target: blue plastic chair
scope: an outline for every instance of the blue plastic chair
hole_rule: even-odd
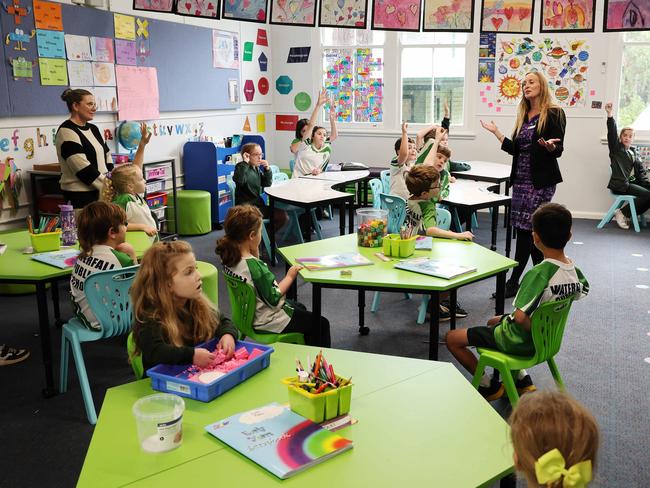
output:
[[[63,325],[62,331],[60,377],[59,391],[64,394],[67,390],[69,353],[71,347],[73,354],[85,407],[88,422],[94,425],[97,421],[97,417],[80,344],[84,342],[90,342],[125,334],[130,330],[132,321],[132,309],[129,294],[129,290],[135,277],[138,265],[125,268],[99,272],[89,275],[84,284],[84,290],[90,308],[101,326],[101,330],[97,331],[88,329],[77,317],[73,318]]]
[[[276,202],[275,207],[286,211],[289,217],[289,221],[282,236],[283,240],[287,240],[291,235],[295,236],[299,243],[304,243],[298,217],[306,212],[304,209],[299,207],[281,202]],[[318,222],[316,215],[316,209],[312,208],[310,213],[313,225],[319,240],[323,238],[320,224]],[[289,180],[289,176],[284,173],[277,173],[273,175],[273,185],[280,184]]]
[[[291,159],[289,162],[289,168],[292,175],[293,175],[295,163],[295,159]]]
[[[383,185],[380,179],[374,178],[369,181],[369,185],[371,190],[373,204],[373,208],[377,209],[381,209],[381,203],[379,195],[384,192],[383,189]]]
[[[280,172],[280,170],[279,166],[275,165],[269,165],[269,167],[274,175]]]
[[[614,216],[615,211],[621,207],[626,202],[630,207],[630,212],[632,223],[636,232],[640,232],[640,227],[635,205],[636,197],[632,195],[619,195],[615,194],[610,191],[611,195],[615,198],[614,202],[606,214],[597,225],[597,229],[601,229],[608,223],[609,223]],[[643,223],[643,216],[641,216],[641,220]]]
[[[383,193],[389,194],[390,192],[390,170],[382,170],[380,173],[380,179],[383,186]]]
[[[436,226],[441,229],[445,230],[449,230],[451,225],[452,219],[451,213],[447,209],[437,205],[436,208]],[[425,322],[430,296],[428,295],[423,295],[421,303],[418,309],[418,313],[417,324],[422,324]]]

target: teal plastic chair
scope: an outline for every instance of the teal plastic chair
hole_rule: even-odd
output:
[[[269,165],[269,167],[271,170],[273,174],[279,173],[280,171],[280,170],[279,166],[275,165]]]
[[[290,173],[293,174],[295,163],[295,159],[290,159],[289,164]]]
[[[268,344],[276,342],[281,342],[305,345],[303,334],[297,332],[289,333],[268,333],[256,332],[253,327],[253,323],[256,309],[256,293],[253,284],[249,285],[245,279],[237,275],[226,267],[223,267],[224,275],[227,286],[231,307],[232,319],[239,331],[242,337],[247,337],[259,343]]]
[[[446,208],[436,205],[436,226],[441,229],[445,230],[449,230],[451,225],[452,219],[451,213]],[[424,324],[430,298],[430,295],[423,295],[421,303],[418,309],[418,317],[416,321],[417,324]]]
[[[546,362],[557,385],[561,389],[566,388],[553,357],[560,351],[564,331],[573,299],[572,297],[563,300],[547,302],[541,305],[531,316],[531,330],[535,353],[530,357],[517,356],[486,348],[476,348],[480,355],[477,369],[471,384],[477,389],[485,368],[489,366],[499,371],[501,375],[505,389],[513,408],[520,398],[515,385],[515,379],[519,370],[529,368],[541,363]]]
[[[369,181],[369,186],[371,190],[372,199],[373,203],[373,208],[377,209],[381,209],[381,203],[379,195],[384,192],[383,189],[383,185],[380,179],[374,178]]]
[[[390,194],[390,170],[382,170],[380,173],[380,178],[383,188],[383,193]]]
[[[455,228],[457,232],[463,232],[463,228],[460,222],[460,219],[456,208],[455,206],[451,208],[452,220],[454,224],[454,228]],[[471,216],[471,230],[478,228],[478,224],[476,212],[473,212]],[[490,213],[494,210],[490,207]]]
[[[622,207],[626,202],[630,207],[630,214],[632,223],[636,232],[640,232],[639,217],[638,219],[635,204],[636,197],[632,195],[617,195],[609,191],[615,200],[606,214],[597,225],[597,229],[602,229],[605,225],[611,221],[614,216],[615,211]],[[641,220],[643,223],[643,215]]]
[[[289,237],[293,235],[299,243],[304,243],[299,221],[299,216],[305,213],[305,209],[292,205],[281,202],[276,202],[275,207],[286,211],[288,215],[289,219],[282,237],[284,241],[290,238]],[[322,241],[322,230],[320,225],[316,216],[316,208],[310,209],[312,223],[316,232],[318,239]],[[286,173],[278,173],[273,175],[273,185],[282,184],[290,179]]]
[[[138,265],[125,268],[99,272],[89,275],[84,284],[84,290],[90,308],[101,326],[101,330],[97,331],[86,328],[78,318],[73,318],[63,325],[62,332],[59,392],[63,393],[67,392],[69,353],[71,348],[75,363],[85,407],[88,422],[94,425],[98,421],[81,348],[81,343],[95,341],[125,334],[130,330],[132,321],[132,309],[129,294],[129,290],[135,277]]]

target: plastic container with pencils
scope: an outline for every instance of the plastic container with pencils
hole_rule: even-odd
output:
[[[283,382],[288,385],[289,402],[291,410],[317,423],[332,419],[345,414],[349,413],[351,404],[351,394],[352,384],[348,383],[335,389],[333,388],[321,393],[312,393],[299,386],[298,379],[293,377],[283,379]],[[348,380],[337,375],[339,381],[347,382]]]
[[[61,231],[59,230],[53,232],[40,233],[36,234],[30,233],[31,245],[35,253],[54,251],[59,250],[61,245]]]
[[[402,239],[399,234],[388,234],[383,241],[383,252],[385,256],[404,258],[408,257],[414,254],[416,245],[417,235],[415,235],[407,239]]]

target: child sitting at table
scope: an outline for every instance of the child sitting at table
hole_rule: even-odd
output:
[[[543,391],[524,396],[520,399],[509,420],[514,451],[514,461],[516,470],[524,475],[529,487],[586,487],[593,477],[593,471],[596,466],[599,443],[599,432],[597,423],[592,414],[576,400],[564,392],[554,391]]]
[[[267,219],[271,218],[270,209],[263,200],[261,195],[264,187],[268,187],[272,185],[273,179],[273,174],[268,162],[263,157],[262,149],[260,145],[256,143],[247,143],[242,146],[241,151],[243,161],[236,164],[233,176],[233,180],[236,186],[235,191],[235,201],[237,205],[250,204],[259,208],[264,218]],[[275,207],[273,216],[275,224],[275,229],[278,230],[285,225],[288,220],[288,216],[286,212]]]
[[[130,292],[134,312],[133,334],[135,345],[135,354],[141,354],[144,370],[159,364],[193,364],[205,368],[215,357],[215,353],[204,348],[194,347],[199,343],[218,337],[217,349],[226,354],[227,358],[232,357],[238,332],[231,321],[215,310],[202,291],[202,282],[190,244],[183,241],[157,242],[145,253]]]
[[[256,207],[248,205],[238,206],[229,209],[224,224],[225,236],[217,241],[216,251],[221,258],[225,271],[245,280],[248,285],[254,288],[256,297],[256,308],[253,326],[256,331],[278,333],[299,332],[303,334],[307,345],[331,347],[329,321],[323,317],[315,317],[300,304],[285,299],[286,293],[295,280],[302,266],[296,265],[292,266],[283,280],[277,283],[276,278],[264,262],[259,259],[259,247],[261,236],[262,215]]]
[[[94,330],[101,330],[101,326],[90,309],[84,291],[85,281],[89,275],[96,272],[129,266],[138,263],[133,247],[125,242],[127,221],[126,214],[122,208],[112,203],[98,201],[89,204],[81,210],[77,219],[77,232],[81,251],[74,265],[70,280],[70,287],[74,310],[77,317],[87,328]]]
[[[534,244],[543,254],[544,260],[526,273],[514,300],[515,309],[512,313],[491,318],[485,326],[452,330],[447,333],[446,346],[454,357],[471,373],[475,373],[478,361],[472,352],[467,349],[471,346],[494,349],[510,354],[525,356],[532,356],[535,352],[531,331],[531,316],[539,306],[548,301],[555,301],[571,297],[577,300],[587,295],[589,290],[589,284],[582,273],[564,253],[564,247],[571,237],[572,215],[562,204],[548,203],[539,207],[532,216],[533,238]],[[489,402],[503,396],[504,388],[501,382],[489,379],[488,375],[484,373],[478,390]],[[536,389],[525,370],[521,370],[515,382],[518,392],[522,394]]]

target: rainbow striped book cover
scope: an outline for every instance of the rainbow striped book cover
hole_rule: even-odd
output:
[[[237,414],[205,427],[206,431],[281,479],[285,479],[311,466],[326,460],[353,447],[352,441],[328,430],[313,422],[291,411],[288,407],[275,402],[249,411]]]

